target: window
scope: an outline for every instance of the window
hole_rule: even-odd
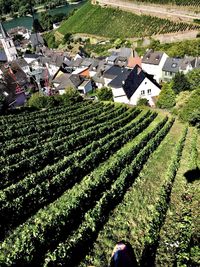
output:
[[[147,92],[148,95],[151,95],[151,89],[148,89]]]
[[[141,95],[145,95],[145,90],[142,90],[141,93]]]

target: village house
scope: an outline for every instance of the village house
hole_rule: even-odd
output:
[[[168,56],[166,53],[157,51],[149,50],[148,50],[146,54],[143,56],[142,61],[142,69],[149,74],[154,76],[154,78],[158,83],[162,82],[163,75],[162,74],[162,70],[165,63],[168,57]]]
[[[163,81],[169,82],[167,81],[169,81],[174,77],[176,73],[180,72],[180,68],[182,63],[182,58],[172,58],[168,57],[163,67],[162,71],[162,75]]]
[[[107,85],[112,89],[113,97],[115,102],[125,103],[127,104],[136,105],[138,100],[141,98],[145,98],[149,101],[149,105],[154,106],[155,104],[155,98],[159,95],[160,91],[160,87],[158,83],[154,80],[152,75],[150,75],[143,71],[141,67],[137,65],[132,69],[126,69],[128,68],[121,69],[121,72]]]

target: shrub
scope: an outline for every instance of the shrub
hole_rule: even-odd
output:
[[[173,90],[172,89],[170,84],[166,83],[167,84],[164,84],[161,91],[159,97],[158,95],[158,100],[156,104],[157,107],[160,108],[164,109],[167,108],[171,108],[176,104],[175,99],[175,94]]]
[[[137,102],[137,106],[149,106],[149,102],[148,99],[144,98],[139,98]]]
[[[76,89],[72,88],[66,88],[66,90],[65,95],[64,93],[61,97],[62,100],[61,100],[64,105],[67,105],[83,101],[83,98],[82,97]]]
[[[190,90],[194,90],[200,88],[200,69],[193,69],[192,71],[188,72],[186,76],[190,84]]]
[[[53,107],[57,105],[57,103],[56,99],[52,96],[43,96],[42,94],[38,93],[34,93],[28,101],[28,106],[38,109],[44,108],[48,108]]]
[[[186,122],[190,122],[192,125],[196,125],[199,124],[200,120],[200,105],[199,107],[200,99],[200,89],[193,91],[191,95],[184,106],[182,108],[180,111],[179,116],[180,119]]]
[[[113,96],[111,88],[106,87],[102,87],[102,88],[97,90],[97,96],[99,100],[104,101],[113,101]]]

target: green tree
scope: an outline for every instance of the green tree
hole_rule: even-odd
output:
[[[82,97],[77,90],[71,87],[70,88],[66,88],[65,91],[65,92],[62,96],[62,100],[64,105],[68,105],[83,101],[83,98]]]
[[[167,83],[165,84],[164,84],[160,93],[158,97],[158,102],[157,100],[156,106],[159,108],[165,109],[166,108],[172,108],[176,103],[175,98],[175,94],[171,87],[171,84]]]
[[[199,89],[192,91],[191,95],[185,104],[181,109],[179,113],[179,117],[182,121],[193,123],[191,124],[195,125],[199,123],[200,123],[199,119],[200,117],[200,104],[199,106],[200,100],[200,89]]]
[[[67,44],[69,44],[72,39],[72,34],[70,33],[66,33],[63,38],[62,43],[63,44],[69,43]]]
[[[192,71],[188,72],[186,76],[190,84],[190,90],[194,90],[200,88],[200,69],[193,69]]]
[[[183,91],[190,90],[190,84],[187,78],[182,72],[178,72],[172,80],[172,88],[175,93],[176,94],[177,94]]]
[[[53,28],[53,20],[51,15],[47,12],[42,12],[39,17],[39,21],[42,26],[44,30],[52,30]]]
[[[104,101],[113,101],[113,96],[111,88],[106,87],[102,87],[102,88],[97,90],[97,96],[99,100]]]

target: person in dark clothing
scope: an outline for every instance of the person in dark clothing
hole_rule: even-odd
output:
[[[111,267],[136,267],[138,266],[137,261],[135,256],[134,251],[130,243],[123,240],[119,242],[118,242],[114,248],[111,259],[110,266]]]

